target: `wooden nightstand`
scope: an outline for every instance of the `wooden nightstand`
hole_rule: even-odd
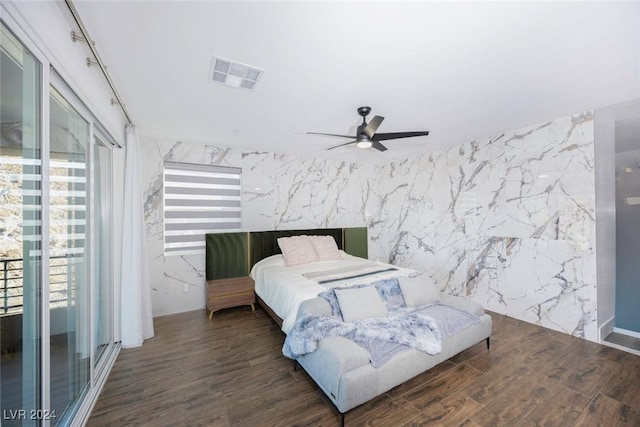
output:
[[[208,317],[211,321],[214,312],[224,308],[236,307],[243,305],[250,305],[253,311],[255,311],[255,305],[254,282],[252,278],[247,276],[239,277],[214,280],[207,280],[207,308],[210,312]]]

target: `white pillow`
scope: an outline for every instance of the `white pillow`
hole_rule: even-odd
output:
[[[285,266],[291,266],[310,263],[318,261],[318,258],[312,243],[306,236],[295,236],[291,237],[277,238],[278,244],[282,252],[284,259]]]
[[[399,277],[398,281],[407,307],[412,307],[432,304],[440,300],[440,294],[430,278],[425,274],[415,277]]]
[[[338,301],[344,322],[351,322],[363,319],[377,317],[383,317],[387,316],[387,309],[378,292],[374,286],[368,286],[364,287],[351,289],[336,289],[335,294]]]
[[[318,261],[324,261],[341,260],[342,258],[335,240],[332,236],[312,235],[314,236],[307,236],[311,242],[314,248],[318,258]]]

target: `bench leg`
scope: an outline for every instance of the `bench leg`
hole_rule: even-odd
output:
[[[490,348],[490,338],[489,336],[486,340],[487,350],[491,349]]]
[[[345,415],[344,413],[340,413],[340,423],[341,427],[344,427],[345,423]]]

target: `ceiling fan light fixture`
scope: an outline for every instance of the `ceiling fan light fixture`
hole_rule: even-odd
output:
[[[372,146],[372,142],[369,140],[361,140],[357,142],[356,146],[359,148],[369,148]]]

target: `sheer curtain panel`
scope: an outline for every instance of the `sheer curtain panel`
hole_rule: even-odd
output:
[[[148,274],[148,266],[146,252],[146,243],[141,182],[141,164],[137,154],[138,144],[135,128],[127,128],[126,139],[126,148],[123,221],[121,295],[121,332],[122,348],[128,348],[141,346],[144,340],[154,336],[150,286]]]

